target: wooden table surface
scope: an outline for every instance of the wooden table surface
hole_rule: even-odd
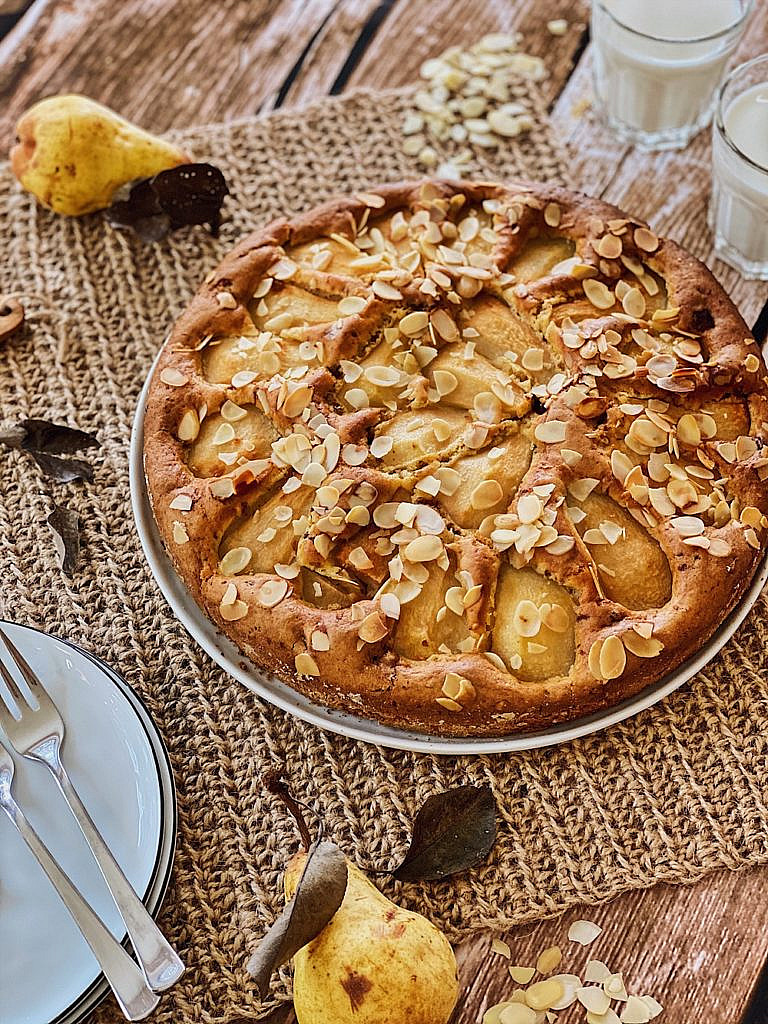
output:
[[[1,0],[0,16],[0,117],[0,146],[10,145],[17,116],[32,102],[49,94],[76,90],[108,104],[154,131],[263,112],[359,86],[393,87],[414,81],[422,60],[453,44],[470,44],[486,32],[520,30],[523,49],[544,57],[550,74],[543,84],[555,127],[572,152],[571,171],[574,184],[648,219],[655,228],[678,239],[711,264],[750,324],[768,322],[765,284],[744,281],[721,263],[713,262],[704,217],[709,179],[709,141],[705,132],[682,154],[641,154],[615,141],[588,112],[590,55],[587,0],[261,0],[34,0],[20,20],[7,13],[21,7],[24,0]],[[600,907],[583,908],[535,926],[522,927],[506,937],[517,963],[530,962],[542,948],[566,937],[569,922],[583,915],[604,927],[597,955],[624,975],[632,991],[652,994],[665,1005],[665,1024],[761,1024],[768,1021],[768,1005],[760,978],[768,955],[768,870],[712,874],[690,887],[660,886],[626,895]],[[490,953],[490,937],[478,934],[458,949],[463,993],[452,1024],[471,1024],[512,989],[503,959]],[[743,59],[768,49],[768,2],[759,0],[739,55]],[[546,22],[564,17],[570,26],[561,38],[548,33]],[[561,1021],[583,1019],[572,1009]]]

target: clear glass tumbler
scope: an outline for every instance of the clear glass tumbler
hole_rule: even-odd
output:
[[[764,55],[739,66],[732,71],[720,89],[713,128],[712,172],[713,181],[709,212],[709,223],[714,235],[717,255],[749,278],[768,280],[768,55]]]
[[[709,123],[714,107],[717,89],[751,12],[754,0],[593,0],[591,21],[594,87],[598,109],[613,132],[622,140],[644,149],[676,149],[685,147],[693,136]]]

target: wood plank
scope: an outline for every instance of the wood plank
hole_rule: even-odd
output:
[[[593,95],[591,79],[591,48],[588,48],[553,108],[553,124],[571,151],[571,169],[574,181],[582,191],[599,196],[650,222],[659,233],[674,238],[709,265],[741,311],[748,325],[752,325],[763,307],[767,292],[765,283],[746,280],[736,271],[714,257],[711,235],[706,222],[706,209],[711,179],[711,153],[710,130],[705,130],[683,151],[644,153],[618,141],[599,120],[590,105]],[[745,60],[768,49],[768,9],[760,6],[754,13],[748,30],[739,48],[736,61]]]
[[[563,952],[562,972],[581,974],[588,959],[601,959],[615,972],[622,971],[629,992],[652,995],[664,1005],[663,1024],[690,1024],[699,1020],[718,1024],[737,1024],[746,1010],[765,959],[768,924],[768,902],[765,898],[766,870],[756,869],[743,872],[717,872],[688,887],[659,885],[645,891],[629,893],[603,906],[574,909],[557,919],[520,927],[504,937],[511,947],[513,963],[533,966],[541,949],[558,944]],[[490,951],[490,935],[468,940],[457,949],[463,996],[450,1024],[479,1024],[486,1009],[510,995],[516,986],[508,976],[506,960]],[[604,934],[584,949],[566,940],[570,923],[582,917],[601,925]],[[582,1008],[560,1014],[563,1024],[583,1020]]]
[[[126,116],[155,131],[252,114],[271,103],[310,39],[334,8],[333,0],[264,0],[258,3],[244,3],[239,0],[176,0],[158,5],[154,0],[129,0],[117,5],[105,0],[80,0],[63,6],[53,0],[38,0],[0,45],[0,94],[4,99],[0,113],[0,139],[11,140],[15,122],[24,109],[43,96],[66,91],[82,92],[121,111]]]

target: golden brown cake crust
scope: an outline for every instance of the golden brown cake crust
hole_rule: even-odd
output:
[[[734,305],[704,265],[613,206],[555,186],[434,181],[389,184],[271,224],[243,240],[208,277],[163,346],[150,387],[144,427],[145,473],[160,534],[176,569],[200,607],[254,662],[318,703],[400,727],[442,735],[494,736],[546,727],[613,705],[659,679],[698,649],[743,595],[765,548],[767,367]]]

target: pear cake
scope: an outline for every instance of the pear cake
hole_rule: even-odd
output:
[[[259,666],[318,703],[388,724],[440,735],[491,736],[540,728],[608,707],[661,678],[700,647],[743,594],[763,554],[768,523],[767,374],[759,349],[728,296],[701,262],[610,205],[551,185],[434,181],[388,184],[273,223],[242,241],[209,276],[168,337],[150,384],[144,431],[146,477],[159,531],[177,571],[202,609]]]

